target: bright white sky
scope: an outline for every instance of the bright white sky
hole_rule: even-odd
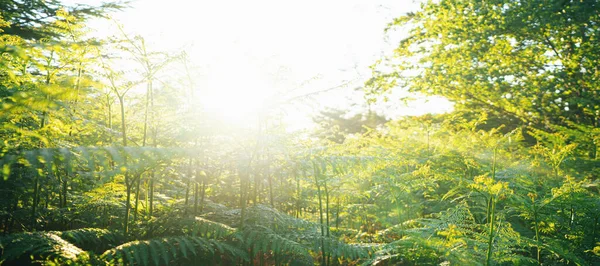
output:
[[[409,0],[310,0],[296,1],[274,0],[168,0],[139,0],[132,3],[132,7],[113,16],[130,32],[143,35],[153,50],[172,51],[186,50],[200,74],[195,77],[196,84],[203,93],[208,110],[224,113],[233,120],[243,120],[261,105],[265,99],[272,99],[274,95],[299,95],[313,91],[317,91],[353,81],[344,88],[321,94],[311,100],[286,108],[288,114],[285,120],[293,128],[307,127],[310,123],[310,114],[324,107],[346,107],[364,102],[362,92],[353,92],[352,88],[359,86],[371,75],[368,67],[385,52],[391,51],[391,46],[384,41],[383,29],[393,18],[418,8],[420,4]],[[384,111],[389,117],[447,111],[452,107],[447,101],[437,98],[421,99],[407,107],[392,99],[391,103],[373,107]],[[96,22],[89,25],[102,35],[111,34],[106,22]],[[70,0],[66,3],[100,4],[98,0]],[[403,94],[399,87],[398,94]]]

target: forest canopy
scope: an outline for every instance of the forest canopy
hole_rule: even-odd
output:
[[[185,47],[175,52],[162,50],[145,36],[132,33],[111,15],[127,9],[127,2],[96,5],[69,4],[56,0],[0,0],[0,265],[522,265],[600,265],[600,187],[600,69],[600,2],[595,0],[511,1],[441,0],[424,2],[414,11],[396,15],[382,31],[402,38],[370,65],[370,76],[359,80],[366,110],[349,105],[344,109],[325,105],[319,95],[332,92],[343,98],[349,83],[304,92],[292,87],[271,97],[249,97],[268,84],[232,64],[225,74],[224,87],[239,86],[245,91],[218,98],[229,103],[203,98],[208,87],[197,78],[216,74],[204,72]],[[440,96],[455,104],[450,112],[391,117],[388,110],[376,109],[372,99],[384,98],[393,105],[404,104],[392,95],[404,91],[415,97]],[[284,120],[288,106],[307,104],[319,107],[312,126],[294,131]],[[91,34],[91,25],[102,18],[116,29],[110,37]],[[234,103],[251,108],[218,113],[208,107]],[[243,113],[243,119],[227,119],[231,112]]]

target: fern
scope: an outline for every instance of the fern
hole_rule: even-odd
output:
[[[255,258],[259,253],[264,254],[274,254],[278,256],[282,255],[285,262],[293,262],[305,265],[312,265],[313,260],[308,248],[305,246],[287,237],[278,234],[272,230],[264,226],[257,225],[245,226],[242,232],[236,233],[236,238],[242,241],[246,248],[252,250],[252,254]]]
[[[155,236],[190,235],[195,236],[199,236],[207,238],[215,238],[217,239],[226,237],[235,232],[235,229],[225,224],[209,220],[201,217],[187,218],[181,218],[175,215],[165,215],[153,222],[155,231],[153,232]]]
[[[333,258],[337,258],[338,260],[353,261],[360,261],[358,260],[369,258],[371,253],[374,252],[378,245],[370,244],[349,244],[331,237],[326,237],[318,236],[311,239],[312,246],[315,251],[319,250],[322,241],[324,245],[325,249]]]
[[[132,241],[106,251],[99,258],[110,264],[143,265],[164,265],[185,263],[187,261],[198,259],[205,261],[211,260],[217,258],[232,262],[245,261],[249,260],[248,255],[242,250],[230,244],[207,238],[187,236],[182,236],[178,237],[158,238],[142,241]]]
[[[383,231],[379,234],[386,235],[393,233],[399,239],[383,246],[381,250],[377,251],[375,257],[368,262],[374,265],[407,262],[418,262],[428,264],[437,264],[446,262],[458,265],[481,265],[485,258],[486,242],[489,238],[488,234],[489,228],[487,224],[476,224],[472,214],[464,202],[455,207],[439,213],[436,218],[420,219],[406,222]],[[494,245],[494,260],[498,263],[519,264],[536,262],[531,258],[520,254],[527,254],[529,249],[535,246],[534,241],[524,237],[512,229],[511,223],[502,222],[495,228],[496,234]]]
[[[443,239],[435,237],[433,238],[423,238],[418,232],[410,233],[402,239],[384,245],[377,251],[372,259],[366,261],[364,265],[395,265],[407,262],[411,264],[437,265],[445,262],[451,265],[482,265],[483,258],[478,257],[476,253],[466,252],[466,245],[459,243],[450,244]]]
[[[319,226],[312,222],[301,219],[295,218],[286,214],[282,213],[277,210],[267,206],[258,204],[247,209],[245,224],[252,225],[257,225],[267,227],[275,231],[280,231],[287,232],[290,230],[315,230]]]
[[[233,209],[224,208],[220,209],[215,209],[214,211],[204,214],[203,217],[212,221],[214,221],[231,226],[231,227],[235,227],[239,226],[240,219],[241,215],[241,210],[239,209]]]
[[[4,263],[25,264],[31,263],[35,261],[42,264],[53,261],[60,264],[65,264],[69,262],[83,261],[89,258],[89,255],[81,249],[65,240],[53,233],[49,232],[37,232],[33,233],[25,233],[13,234],[6,236],[0,238],[0,246],[2,250],[0,262]]]
[[[113,247],[123,242],[121,236],[106,229],[90,228],[83,228],[79,229],[61,232],[53,232],[54,234],[84,250],[91,250],[97,252],[101,252]]]
[[[236,231],[227,225],[199,217],[195,217],[193,221],[193,228],[192,235],[198,235],[202,237],[213,238],[221,238],[226,237],[230,235]]]
[[[50,169],[55,162],[59,161],[63,161],[67,158],[73,158],[75,163],[82,165],[86,165],[88,169],[81,173],[92,173],[97,169],[106,169],[101,172],[107,176],[121,173],[125,169],[131,172],[139,172],[160,162],[168,160],[184,155],[187,151],[185,149],[141,147],[109,147],[88,147],[60,148],[49,148],[35,149],[16,152],[15,154],[3,154],[3,157],[0,161],[0,168],[5,169],[2,173],[4,179],[9,179],[11,166],[21,161],[25,161],[34,168],[39,169]],[[130,161],[125,165],[126,158],[136,158],[135,162]],[[111,158],[116,167],[110,167],[108,158]]]
[[[355,261],[369,257],[370,253],[374,250],[373,246],[354,244],[348,244],[331,237],[322,237],[315,229],[314,233],[306,232],[285,231],[285,233],[279,233],[264,226],[258,225],[250,225],[245,227],[234,236],[242,241],[246,248],[252,250],[252,255],[256,256],[260,254],[273,254],[278,257],[283,255],[281,262],[306,265],[313,265],[313,258],[310,254],[318,254],[322,243],[330,255],[340,261]]]

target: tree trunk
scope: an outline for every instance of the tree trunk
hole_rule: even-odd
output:
[[[61,208],[66,208],[67,204],[67,197],[68,185],[68,181],[66,177],[66,175],[63,179],[62,186],[62,195],[63,195],[61,200],[62,200],[61,204]]]
[[[149,104],[151,95],[152,85],[151,81],[149,81],[147,85],[146,100],[145,105],[144,120],[143,133],[142,146],[146,146],[147,134],[148,122]]]
[[[126,237],[128,233],[128,229],[130,210],[131,190],[131,183],[130,185],[128,181],[126,176],[126,200],[124,226],[124,234]]]
[[[330,222],[329,215],[329,196],[327,184],[326,180],[324,180],[324,187],[326,206],[325,210],[326,218],[326,236],[329,237],[330,235],[330,229],[329,220]]]
[[[495,211],[496,203],[494,195],[490,195],[488,203],[487,211],[488,221],[490,226],[488,236],[488,248],[486,258],[486,266],[490,266],[492,262],[493,248],[493,244],[495,236],[494,232],[495,220],[496,219],[495,215]],[[497,148],[498,147],[494,148],[492,163],[492,180],[496,181],[495,180],[496,168],[496,162]]]
[[[152,220],[154,207],[154,188],[155,174],[154,169],[150,171],[148,184],[149,188],[149,199],[148,210],[149,208],[148,218],[150,219],[149,228],[147,233],[148,237],[152,237],[154,225]],[[153,136],[152,137],[152,141],[153,143],[152,145],[155,149],[157,146],[157,130],[155,122],[154,102],[153,91],[151,86],[149,92],[150,100],[151,114],[152,132]]]
[[[151,176],[148,184],[149,188],[149,201],[148,208],[149,210],[148,215],[150,219],[153,215],[153,207],[154,185],[154,173],[151,173]]]
[[[119,96],[118,97],[120,106],[121,116],[121,124],[122,142],[124,147],[128,146],[127,145],[127,137],[126,130],[125,115],[124,98],[125,97],[121,95]]]
[[[33,197],[32,202],[32,210],[31,215],[30,226],[32,231],[35,231],[36,227],[36,222],[37,207],[39,200],[39,177],[36,172],[34,180],[34,191],[32,197]]]
[[[253,197],[253,202],[255,205],[259,203],[260,199],[259,194],[260,180],[260,176],[258,173],[258,171],[257,171],[255,172],[254,173],[254,183],[253,192],[252,199]],[[249,189],[250,187],[250,183],[249,185]]]
[[[138,215],[138,208],[139,204],[140,192],[141,180],[142,174],[139,174],[136,181],[136,190],[135,194],[136,196],[134,206],[134,214],[133,220],[134,222],[137,221]]]
[[[246,191],[245,185],[244,176],[238,168],[238,175],[240,179],[240,201],[241,211],[240,224],[240,228],[243,228],[245,219],[246,209],[246,199],[245,194],[246,196]]]
[[[194,218],[196,216],[198,212],[198,208],[199,192],[199,186],[198,182],[194,182],[195,187],[194,194],[194,207],[193,214]]]
[[[299,218],[301,213],[300,214],[301,206],[300,208],[301,199],[300,182],[298,174],[296,170],[294,170],[294,173],[296,181],[296,189],[297,193],[296,206],[296,218]]]
[[[125,207],[124,230],[125,237],[128,233],[128,227],[130,211],[130,206],[131,190],[132,182],[130,182],[130,177],[127,168],[126,171],[124,174],[126,189],[126,202]],[[121,129],[123,145],[124,148],[127,147],[127,140],[126,127],[125,118],[124,95],[118,95],[120,105],[121,115]],[[127,167],[127,155],[124,156],[124,161],[123,166]]]
[[[188,205],[189,199],[189,195],[191,184],[192,179],[191,175],[192,177],[191,171],[192,173],[192,158],[189,158],[187,173],[187,180],[185,196],[184,209],[184,213],[187,214]]]
[[[71,173],[71,166],[70,155],[66,155],[69,156],[66,158],[65,167],[65,175],[63,179],[63,183],[62,192],[63,196],[62,201],[63,199],[62,206],[64,208],[68,207],[67,206],[68,180]]]
[[[338,196],[337,200],[336,211],[336,216],[335,225],[336,229],[339,229],[339,221],[340,205],[340,200]]]
[[[323,217],[323,208],[321,191],[320,186],[318,179],[320,174],[319,175],[319,170],[316,164],[316,163],[313,162],[313,172],[316,188],[317,186],[317,193],[319,204],[319,217],[320,221],[321,243],[321,249],[322,253],[321,255],[322,261],[322,265],[327,265],[326,253],[324,241],[325,232],[324,228]]]
[[[268,162],[267,160],[267,165],[265,165],[266,170],[265,170],[268,181],[269,189],[270,204],[272,208],[275,208],[273,195],[273,191],[272,176],[270,175]]]
[[[200,205],[200,213],[204,212],[203,211],[204,204],[206,191],[206,185],[207,181],[203,179],[202,182],[201,198]]]
[[[145,103],[144,118],[143,134],[142,141],[142,147],[145,147],[147,142],[148,115],[149,113],[149,106],[151,94],[152,82],[150,79],[147,84],[146,99]],[[134,215],[133,222],[137,221],[140,192],[140,187],[142,174],[140,173],[137,179],[136,186],[136,193],[135,191],[136,196],[134,208]]]

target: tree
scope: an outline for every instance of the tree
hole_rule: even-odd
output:
[[[83,145],[93,145],[98,141],[88,137],[90,132],[99,130],[95,124],[82,122],[93,119],[97,114],[94,110],[95,105],[90,96],[94,91],[92,78],[83,72],[83,68],[94,59],[88,55],[91,47],[97,44],[94,40],[83,38],[81,21],[64,10],[57,10],[56,18],[45,31],[65,37],[42,40],[26,40],[15,35],[3,34],[0,41],[0,49],[8,47],[0,71],[0,103],[3,109],[0,136],[9,141],[0,146],[3,154],[14,155],[33,149],[51,149],[44,151],[51,155],[44,161],[49,165],[40,172],[28,174],[32,179],[32,187],[31,218],[30,227],[35,230],[38,224],[36,217],[40,207],[48,208],[55,193],[58,194],[59,201],[58,208],[67,208],[69,189],[76,177],[69,152],[55,153],[52,149]]]
[[[112,2],[108,2],[98,6],[79,5],[73,6],[66,6],[59,0],[0,0],[0,17],[3,17],[9,24],[5,30],[5,34],[15,35],[28,40],[38,40],[44,38],[65,36],[61,33],[56,31],[55,21],[62,19],[56,14],[60,10],[65,10],[73,16],[84,20],[91,17],[98,17],[103,16],[109,12],[119,10],[125,7],[125,3]]]
[[[427,2],[420,11],[397,18],[389,28],[402,27],[408,29],[409,35],[402,40],[394,51],[394,59],[381,60],[373,68],[373,77],[367,84],[376,91],[381,92],[400,86],[406,86],[410,91],[433,95],[441,95],[455,102],[455,108],[473,113],[486,112],[490,117],[507,126],[506,130],[520,126],[530,126],[542,129],[553,124],[562,124],[566,121],[598,127],[600,123],[600,111],[599,70],[596,64],[600,55],[599,29],[599,1],[509,1],[505,0],[477,1],[442,0]]]

